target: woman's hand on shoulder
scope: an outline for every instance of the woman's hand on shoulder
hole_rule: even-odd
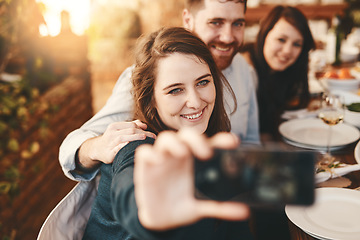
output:
[[[167,131],[160,133],[155,141],[154,145],[143,145],[138,147],[135,154],[134,182],[135,186],[135,196],[138,207],[138,213],[139,219],[143,226],[149,229],[156,230],[163,230],[170,229],[194,223],[202,218],[211,217],[232,220],[243,220],[247,218],[249,214],[248,207],[241,203],[227,202],[219,202],[207,200],[197,200],[194,195],[195,189],[194,184],[193,157],[204,160],[208,159],[212,156],[214,148],[221,148],[225,149],[234,148],[239,144],[239,139],[231,133],[220,133],[210,138],[208,138],[189,129],[184,129],[177,132]]]

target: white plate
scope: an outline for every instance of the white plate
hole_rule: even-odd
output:
[[[316,148],[323,148],[327,146],[327,138],[328,134],[329,126],[324,123],[321,119],[293,119],[295,120],[290,120],[283,123],[279,126],[279,132],[287,139],[293,142],[315,147]],[[332,127],[332,132],[331,136],[330,147],[335,147],[344,146],[348,144],[352,143],[359,139],[360,135],[359,131],[356,127],[343,123],[333,126]]]
[[[321,237],[306,231],[303,232],[305,232],[309,235],[315,238],[315,239],[326,240],[333,240],[328,238],[323,238]]]
[[[359,165],[360,163],[360,141],[359,141],[356,146],[354,151],[354,155],[355,159]]]
[[[317,146],[305,144],[300,143],[292,141],[284,137],[284,141],[289,144],[296,147],[308,149],[322,151],[327,151],[327,147],[325,146]],[[331,146],[330,149],[332,151],[340,149],[346,146],[347,145],[343,145],[341,146]]]
[[[347,91],[356,90],[359,88],[360,80],[358,79],[332,79],[328,78],[330,79],[325,79],[327,85],[330,90],[343,90]]]
[[[313,236],[316,236],[321,239],[354,240],[359,240],[360,234],[360,191],[341,188],[320,188],[315,190],[316,198],[315,204],[309,207],[287,206],[285,207],[285,211],[289,219],[297,226]]]

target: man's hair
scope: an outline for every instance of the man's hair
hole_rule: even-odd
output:
[[[185,0],[185,8],[189,10],[189,11],[193,11],[198,9],[203,3],[204,5],[204,0]],[[218,0],[216,1],[223,2],[234,1],[236,3],[244,3],[244,14],[246,11],[247,0]]]
[[[159,60],[175,53],[187,54],[195,56],[203,63],[208,65],[215,83],[216,94],[215,105],[209,121],[208,127],[205,132],[209,137],[220,131],[230,131],[230,121],[225,110],[223,96],[223,88],[226,87],[228,91],[232,91],[229,84],[218,68],[209,50],[202,40],[186,29],[177,27],[171,28],[163,28],[158,31],[152,33],[141,37],[137,45],[135,55],[136,61],[132,76],[133,88],[133,94],[135,102],[134,119],[138,119],[146,123],[151,131],[158,133],[164,130],[171,130],[162,121],[157,111],[154,96],[154,89],[158,64]]]

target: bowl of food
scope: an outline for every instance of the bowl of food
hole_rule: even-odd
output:
[[[330,70],[324,74],[324,78],[326,82],[329,89],[332,90],[338,89],[341,90],[345,90],[349,91],[358,89],[360,84],[360,79],[358,79],[354,76],[353,76],[348,68],[342,68],[338,70],[334,69]]]
[[[345,122],[357,127],[360,128],[360,102],[355,102],[348,105],[346,105],[345,112],[344,120]]]

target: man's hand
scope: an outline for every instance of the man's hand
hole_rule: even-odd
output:
[[[82,144],[78,152],[79,154],[79,161],[83,168],[94,168],[102,162],[108,164],[112,163],[117,152],[128,143],[132,141],[145,139],[147,137],[156,138],[156,134],[146,131],[147,125],[138,120],[130,122],[116,122],[109,125],[103,135],[102,135],[89,139]]]
[[[193,156],[205,160],[212,156],[214,148],[235,148],[239,143],[239,139],[230,133],[220,133],[211,138],[207,138],[190,130],[180,130],[178,133],[167,131],[160,133],[154,145],[141,145],[136,149],[134,171],[135,196],[138,207],[138,214],[141,224],[148,229],[157,230],[164,230],[178,227],[194,223],[203,218],[211,217],[230,220],[243,220],[247,218],[249,214],[249,210],[247,206],[241,203],[229,202],[220,202],[196,199],[194,195],[195,191],[194,183],[193,160]]]

